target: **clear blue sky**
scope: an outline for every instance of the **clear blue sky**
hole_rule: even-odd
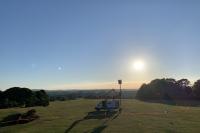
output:
[[[122,78],[127,86],[124,88],[136,88],[143,82],[147,82],[155,78],[169,77],[176,78],[187,78],[193,81],[199,78],[200,72],[200,64],[199,60],[200,54],[200,1],[196,0],[16,0],[0,0],[0,7],[0,89],[6,89],[13,86],[17,86],[33,88],[54,89],[66,89],[81,88],[79,89],[105,88],[116,87],[112,84],[119,78]],[[130,69],[131,63],[137,59],[142,59],[145,63],[145,70],[142,72],[136,72]]]

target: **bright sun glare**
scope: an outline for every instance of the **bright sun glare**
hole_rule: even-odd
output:
[[[145,67],[145,62],[142,60],[135,60],[133,64],[133,69],[136,71],[144,71]]]

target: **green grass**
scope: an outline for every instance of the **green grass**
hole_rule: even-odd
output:
[[[200,132],[200,107],[191,107],[173,106],[160,104],[148,103],[143,102],[135,100],[124,100],[122,112],[117,117],[117,114],[109,118],[103,117],[99,119],[95,118],[83,119],[89,112],[94,111],[94,107],[99,100],[85,100],[78,100],[69,101],[61,102],[53,102],[47,107],[35,107],[40,118],[38,120],[31,122],[27,124],[17,125],[4,127],[0,127],[0,133],[58,133],[64,133],[68,128],[70,133],[96,133],[100,132],[105,133],[144,133],[142,132],[149,133],[196,133]],[[25,112],[31,108],[13,108],[11,109],[4,109],[0,110],[0,119],[6,116],[15,112]]]

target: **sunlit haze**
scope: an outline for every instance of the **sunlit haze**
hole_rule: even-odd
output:
[[[145,69],[145,62],[142,60],[136,60],[135,62],[134,60],[133,67],[135,70],[136,71],[144,71]]]
[[[117,79],[123,79],[123,88],[132,89],[138,89],[141,84],[145,82],[149,82],[153,79],[158,78],[187,78],[191,81],[198,80],[200,73],[200,64],[199,60],[200,54],[199,50],[200,48],[200,1],[178,0],[168,0],[164,1],[160,0],[132,0],[101,0],[97,1],[93,0],[73,0],[69,1],[61,0],[31,0],[33,1],[22,0],[10,2],[6,0],[0,1],[0,52],[0,89],[4,90],[14,86],[25,87],[36,89],[105,89],[118,88]]]

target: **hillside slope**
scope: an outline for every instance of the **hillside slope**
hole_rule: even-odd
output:
[[[37,112],[40,116],[40,119],[27,124],[4,127],[0,127],[0,133],[58,133],[62,133],[66,132],[73,133],[101,133],[99,132],[106,133],[140,133],[144,132],[149,133],[172,133],[196,133],[200,131],[200,107],[191,107],[173,106],[160,104],[148,103],[143,102],[135,100],[123,100],[123,109],[120,115],[117,113],[107,118],[103,115],[96,117],[88,117],[88,112],[93,112],[95,104],[99,101],[95,100],[87,100],[79,99],[81,100],[76,100],[61,102],[53,102],[47,107],[36,107]],[[10,109],[4,109],[0,110],[0,119],[12,113],[17,112],[26,112],[29,108],[14,108]]]

